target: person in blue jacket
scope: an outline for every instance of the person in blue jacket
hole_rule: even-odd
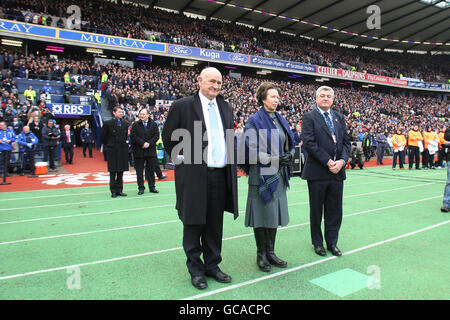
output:
[[[8,128],[5,121],[1,121],[0,124],[0,174],[2,175],[8,172],[12,148],[13,150],[12,144],[16,139],[16,135],[12,129]]]
[[[20,168],[19,174],[23,176],[25,167],[27,163],[29,163],[30,169],[31,177],[35,177],[35,163],[34,152],[35,146],[39,141],[37,137],[30,130],[29,126],[24,126],[21,133],[17,137],[17,142],[19,146],[19,150]]]

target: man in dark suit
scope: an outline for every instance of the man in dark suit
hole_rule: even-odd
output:
[[[123,108],[118,107],[114,107],[113,112],[113,118],[105,122],[101,131],[101,143],[107,147],[106,151],[108,171],[110,172],[110,186],[111,196],[114,198],[118,196],[127,196],[127,194],[123,193],[123,172],[128,170],[128,144],[127,140],[128,134],[128,123],[122,119],[124,114]]]
[[[316,104],[310,112],[303,114],[302,125],[302,135],[304,146],[308,154],[302,176],[308,183],[310,211],[310,224],[312,243],[317,254],[323,256],[327,255],[323,246],[323,238],[321,228],[322,214],[325,220],[325,239],[328,251],[337,256],[343,255],[337,246],[338,235],[342,220],[343,179],[345,181],[345,166],[349,158],[349,153],[351,148],[350,139],[344,117],[343,115],[331,109],[334,98],[334,92],[332,88],[323,85],[316,90]]]
[[[232,157],[234,145],[234,127],[232,107],[219,95],[222,84],[222,75],[216,68],[205,68],[197,79],[201,90],[195,95],[175,101],[170,108],[163,130],[162,137],[165,148],[176,163],[175,169],[176,207],[179,217],[183,223],[183,246],[187,259],[187,266],[193,286],[199,289],[203,289],[207,287],[205,276],[211,276],[217,281],[226,283],[231,281],[231,277],[220,270],[218,265],[221,261],[223,218],[224,211],[234,213],[234,219],[238,217],[237,184],[237,177],[236,166]],[[226,139],[230,134],[232,139]],[[183,141],[178,143],[181,136]],[[203,262],[200,257],[203,253]]]
[[[86,157],[86,149],[88,149],[90,159],[91,157],[92,159],[92,146],[95,140],[94,135],[92,131],[89,126],[89,122],[86,122],[85,126],[81,131],[80,136],[83,146],[83,156]]]
[[[130,137],[134,158],[134,162],[136,171],[138,188],[138,195],[142,195],[145,189],[143,175],[145,167],[145,176],[151,193],[160,193],[155,187],[155,168],[158,166],[156,150],[156,143],[159,138],[159,130],[157,124],[149,118],[149,113],[147,109],[143,107],[138,114],[139,120],[132,125]]]
[[[65,124],[64,129],[61,133],[61,138],[62,146],[64,151],[66,163],[68,164],[72,164],[74,151],[75,141],[75,139],[74,132],[70,130],[70,125],[66,125]]]

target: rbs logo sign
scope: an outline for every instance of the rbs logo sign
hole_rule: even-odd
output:
[[[64,104],[55,104],[51,105],[48,105],[51,112],[55,115],[90,115],[91,113],[91,106],[89,105],[84,105]]]

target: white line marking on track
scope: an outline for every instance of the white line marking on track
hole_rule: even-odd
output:
[[[108,191],[97,191],[99,192],[79,193],[75,193],[59,194],[39,196],[28,197],[18,198],[0,199],[0,201],[16,201],[36,199],[52,198],[56,198],[68,196],[72,197],[75,196],[79,196],[95,194],[103,194],[108,195],[111,193]],[[376,182],[356,184],[349,184],[348,178],[346,181],[346,187],[368,184],[382,183],[388,181],[398,181],[398,179],[390,179]],[[368,175],[360,176],[356,173],[352,176],[352,180],[358,178],[366,179]],[[126,187],[132,184],[124,184],[125,191],[132,192],[136,188],[128,188]],[[435,173],[430,173],[426,175],[418,176],[414,177],[427,177],[441,172],[433,172]],[[301,182],[291,182],[290,185],[296,185],[306,183],[306,181]],[[376,174],[369,176],[375,178],[384,178],[384,177]],[[158,186],[158,189],[173,188],[173,186],[168,187],[164,186]],[[35,190],[31,191],[25,191],[28,192],[33,192],[41,190]],[[292,177],[291,180],[298,178],[296,177]],[[175,182],[173,181],[166,181],[169,182]],[[89,186],[85,187],[89,189]],[[53,188],[49,190],[54,190]],[[49,191],[48,189],[44,191]]]
[[[80,202],[64,203],[35,206],[24,207],[8,208],[0,208],[0,211],[15,210],[30,209],[43,208],[60,206],[75,205],[94,203],[111,201],[111,199],[102,199],[100,200],[96,200]],[[354,195],[355,196],[366,195],[370,195],[380,193],[393,191],[411,188],[434,184],[435,183],[426,183],[424,184],[420,184],[404,187],[383,190],[371,192],[370,193]],[[141,197],[138,196],[134,197],[130,197],[120,198],[121,201],[125,200],[129,200],[142,199]],[[247,196],[246,194],[242,194],[238,196],[241,197]],[[167,196],[173,196],[176,194],[164,195]],[[351,195],[347,197],[352,197]],[[149,197],[145,199],[150,199]],[[345,188],[344,191],[345,193]]]
[[[191,300],[203,298],[211,296],[220,293],[232,290],[249,285],[250,285],[266,280],[274,278],[293,272],[313,266],[319,264],[338,258],[339,257],[333,256],[331,257],[325,258],[309,263],[275,273],[233,285],[218,289],[214,290],[201,294],[196,295],[182,299],[180,300]],[[450,222],[449,220],[443,222],[398,236],[385,240],[374,243],[352,250],[343,253],[343,256],[349,255],[358,252],[381,245],[400,239],[404,238],[423,232],[439,227],[446,224]]]
[[[4,280],[28,276],[31,275],[45,273],[54,271],[65,270],[63,269],[99,264],[124,260],[156,254],[169,252],[184,249],[181,247],[165,249],[138,254],[96,261],[66,266],[40,270],[18,274],[0,277],[0,280]],[[416,200],[410,202],[402,203],[385,207],[358,212],[342,216],[345,218],[350,216],[354,216],[368,212],[372,212],[415,203],[435,199],[441,196],[434,196],[434,197]],[[246,234],[240,235],[224,238],[223,241],[224,241],[242,238],[250,236],[253,236],[253,233],[248,233]],[[307,225],[310,223],[306,221],[306,223],[294,225],[285,227],[279,229],[288,229],[301,226]],[[446,221],[449,222],[450,220]]]

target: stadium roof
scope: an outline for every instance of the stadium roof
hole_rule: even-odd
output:
[[[450,0],[319,0],[248,0],[242,1],[220,0],[132,0],[134,2],[184,13],[219,19],[252,26],[330,42],[339,45],[343,44],[388,49],[427,51],[450,51],[450,9]],[[379,25],[375,16],[379,7],[380,16]]]

